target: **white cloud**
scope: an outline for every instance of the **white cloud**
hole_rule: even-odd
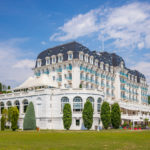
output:
[[[98,10],[91,10],[91,11],[85,14],[80,14],[75,17],[74,17],[63,25],[62,27],[59,27],[60,32],[58,33],[53,34],[50,38],[50,40],[64,41],[66,40],[75,39],[82,36],[89,35],[91,33],[98,31],[98,25],[96,23],[97,19],[96,15],[98,12]]]
[[[24,38],[14,38],[16,39],[11,39],[6,41],[0,42],[0,70],[1,68],[0,75],[0,82],[2,82],[4,84],[13,86],[13,87],[19,84],[25,80],[27,78],[32,75],[32,71],[31,69],[33,66],[33,60],[24,58],[27,56],[27,52],[24,53],[19,47],[19,44],[26,41],[28,39]],[[20,59],[21,58],[23,59]]]
[[[114,47],[119,48],[127,48],[131,50],[135,49],[150,48],[150,3],[145,3],[135,2],[133,3],[127,4],[119,7],[113,8],[101,9],[103,8],[92,10],[84,14],[80,14],[74,17],[70,20],[64,23],[64,25],[58,28],[59,30],[58,32],[53,34],[50,38],[50,40],[63,41],[74,39],[84,36],[90,35],[92,33],[96,33],[94,34],[99,35],[99,40],[102,40],[103,35],[106,41],[111,40],[113,44]]]
[[[114,45],[119,48],[128,48],[132,49],[136,48],[140,49],[145,47],[149,48],[149,46],[146,42],[146,37],[149,38],[150,32],[150,9],[150,5],[145,3],[133,3],[120,7],[109,10],[111,11],[108,13],[106,18],[101,29],[106,37],[106,39],[113,39],[114,41]]]
[[[33,60],[25,59],[23,60],[18,61],[14,66],[13,64],[13,68],[32,68],[34,66],[35,62]]]
[[[41,42],[42,45],[46,45],[47,43],[44,41]]]

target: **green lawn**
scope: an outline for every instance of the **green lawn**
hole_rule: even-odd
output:
[[[38,132],[34,131],[18,131],[14,132],[10,131],[0,131],[0,150],[54,150],[58,150],[56,149],[65,150],[97,150],[150,150],[150,131],[135,131],[113,130],[109,130],[107,131],[102,131],[98,132],[94,131],[42,131]]]

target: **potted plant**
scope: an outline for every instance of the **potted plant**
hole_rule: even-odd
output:
[[[130,122],[129,125],[129,130],[133,129],[132,128],[132,122]]]
[[[138,129],[136,124],[134,127],[134,130],[137,130]]]
[[[123,125],[122,124],[123,129],[126,129],[127,127],[127,123],[125,121]]]
[[[141,125],[138,125],[138,130],[141,130]]]

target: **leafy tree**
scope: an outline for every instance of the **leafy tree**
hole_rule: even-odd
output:
[[[84,125],[88,130],[92,127],[93,121],[93,109],[92,104],[88,99],[84,105],[84,108],[82,113],[82,117],[83,119]]]
[[[102,106],[101,107],[101,112],[100,116],[101,114],[101,119],[104,127],[105,129],[109,129],[108,128],[111,122],[110,113],[110,107],[108,102],[103,102]]]
[[[69,129],[72,123],[72,113],[70,103],[69,105],[68,103],[64,105],[63,112],[63,121],[64,127],[66,130],[70,130]]]
[[[111,107],[111,121],[113,128],[118,129],[120,125],[121,121],[121,115],[120,108],[118,103],[114,103]]]
[[[6,121],[8,120],[8,110],[4,108],[2,112],[2,117],[3,115]]]
[[[11,122],[11,119],[13,107],[10,107],[8,110],[8,121]]]
[[[150,104],[150,96],[148,96],[148,104]]]
[[[17,125],[19,116],[19,112],[17,108],[17,107],[12,107],[11,116],[11,128],[14,132],[18,127]]]
[[[5,115],[2,115],[1,120],[1,130],[4,131],[5,129],[6,120],[4,116]]]
[[[35,130],[36,128],[36,122],[35,113],[34,106],[32,102],[30,102],[27,108],[26,113],[24,118],[23,127],[24,130]]]
[[[4,130],[5,129],[5,125],[8,118],[7,115],[8,117],[8,113],[7,109],[3,109],[2,113],[1,122],[1,130]]]
[[[8,90],[12,89],[10,88],[12,87],[8,86]]]

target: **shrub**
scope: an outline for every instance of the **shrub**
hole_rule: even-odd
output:
[[[101,107],[101,112],[100,116],[101,114],[101,119],[104,127],[105,129],[109,129],[108,128],[111,122],[110,113],[110,107],[108,102],[103,102],[102,106]]]
[[[3,109],[2,111],[1,124],[1,130],[4,130],[5,128],[6,122],[8,118],[8,113],[7,109]]]
[[[118,103],[114,103],[111,107],[111,123],[113,127],[113,128],[118,129],[120,125],[121,121],[121,115],[120,108]]]
[[[92,127],[93,121],[93,109],[92,104],[88,99],[84,105],[84,108],[82,114],[83,121],[85,128],[89,129],[88,130]]]
[[[64,128],[67,130],[69,130],[72,123],[72,115],[70,103],[69,105],[68,103],[64,105],[63,112],[63,120]]]
[[[32,102],[30,102],[27,108],[27,110],[24,118],[23,127],[24,130],[35,130],[36,128],[36,124],[35,113],[34,106]]]
[[[82,88],[82,84],[81,85],[80,83],[79,88]]]
[[[5,130],[5,126],[6,120],[4,116],[2,114],[1,121],[1,130],[4,131]]]
[[[11,122],[12,113],[13,109],[13,107],[10,107],[8,110],[8,122]]]
[[[12,107],[11,114],[11,128],[14,132],[18,127],[17,125],[19,116],[19,112],[17,108],[17,107]]]

